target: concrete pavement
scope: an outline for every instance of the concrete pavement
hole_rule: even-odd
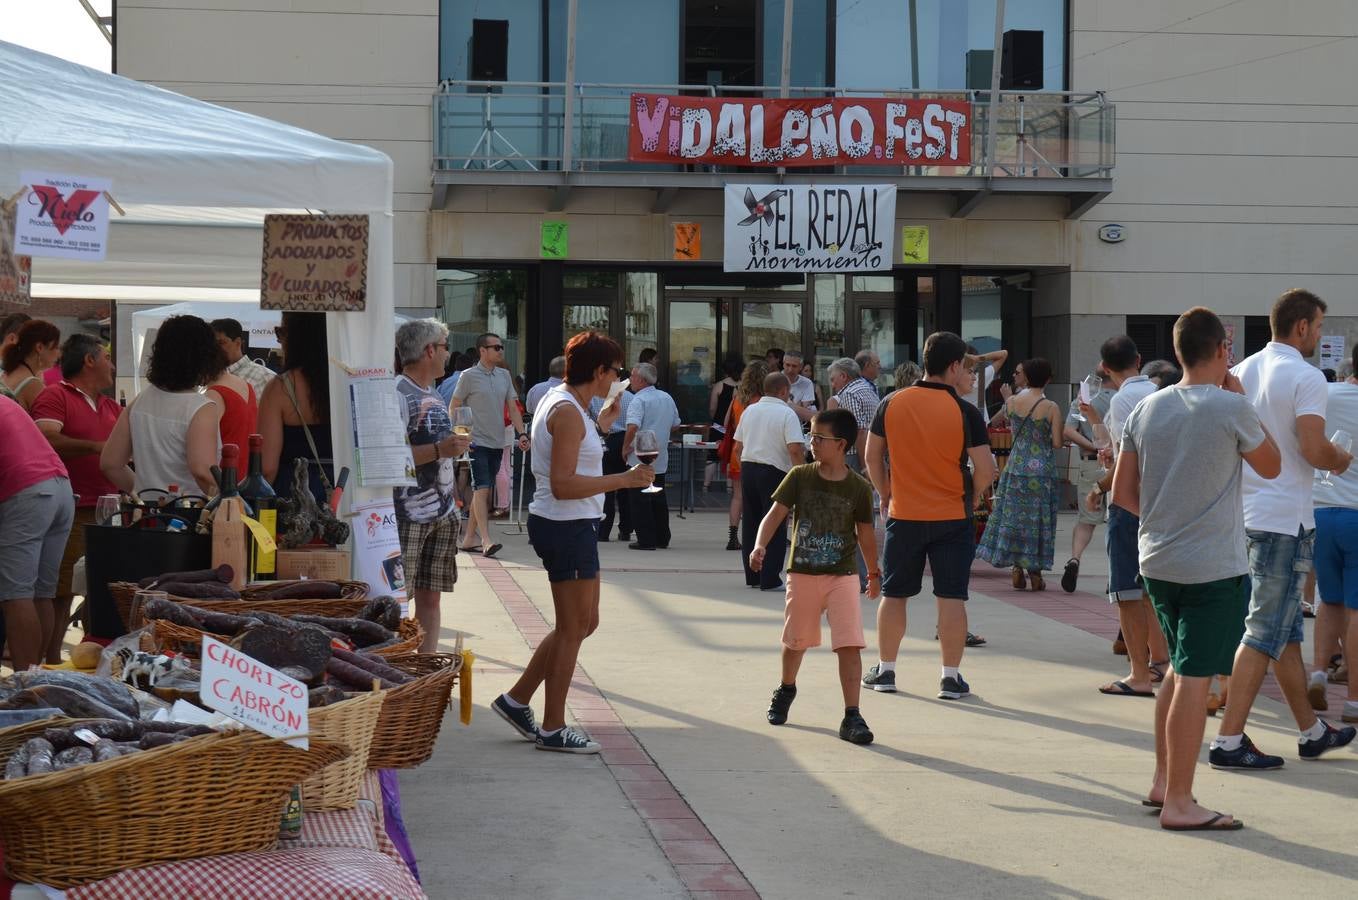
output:
[[[1283,771],[1253,775],[1199,769],[1195,791],[1205,804],[1239,815],[1248,828],[1230,835],[1169,835],[1140,804],[1153,767],[1150,700],[1099,695],[1096,686],[1126,672],[1126,662],[1108,652],[1112,615],[1098,595],[1106,571],[1101,528],[1087,555],[1078,595],[1065,595],[1053,575],[1044,594],[1013,593],[1005,574],[977,564],[970,625],[990,646],[968,652],[962,668],[975,695],[959,703],[934,700],[939,674],[933,603],[926,595],[910,602],[910,628],[898,665],[899,695],[864,693],[862,708],[877,741],[865,749],[837,740],[841,704],[833,655],[826,647],[807,653],[789,723],[778,729],[763,721],[769,695],[777,683],[782,596],[744,589],[737,553],[725,551],[725,516],[703,512],[674,520],[674,550],[638,553],[616,543],[600,545],[604,574],[601,629],[584,644],[570,710],[606,747],[599,758],[538,753],[485,707],[513,681],[552,617],[549,584],[524,536],[505,535],[501,563],[473,565],[463,554],[458,591],[444,599],[445,639],[461,628],[476,653],[474,722],[467,728],[448,718],[433,760],[402,776],[406,820],[430,897],[817,897],[821,896],[1118,897],[1184,893],[1207,897],[1274,892],[1353,892],[1358,885],[1358,752],[1343,750],[1311,764],[1296,759],[1294,726],[1281,703],[1260,697],[1248,727],[1257,744],[1288,759]],[[875,661],[874,604],[864,601],[868,665]],[[1072,515],[1063,515],[1057,565],[1064,561]]]

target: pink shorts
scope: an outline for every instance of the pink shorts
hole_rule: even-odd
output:
[[[858,575],[818,575],[787,573],[785,623],[782,644],[792,650],[803,650],[821,645],[821,615],[829,620],[832,650],[865,647]]]

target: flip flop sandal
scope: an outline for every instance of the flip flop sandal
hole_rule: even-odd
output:
[[[965,643],[967,647],[979,647],[987,645],[987,639],[969,632],[967,634]]]
[[[1165,677],[1165,667],[1171,662],[1167,660],[1160,662],[1153,662],[1148,667],[1151,674],[1151,680],[1153,684],[1161,684]]]
[[[1101,694],[1116,696],[1155,697],[1154,691],[1148,691],[1142,692],[1135,689],[1125,681],[1119,680],[1098,689]]]
[[[495,557],[495,556],[502,548],[502,544],[498,543],[497,542],[484,550],[482,554],[484,558],[490,559]]]
[[[483,549],[481,545],[475,545],[466,547],[458,546],[459,551],[468,553],[470,554],[479,552]]]
[[[1155,801],[1148,799],[1141,800],[1141,805],[1157,811],[1163,809],[1163,802],[1159,801]],[[1196,802],[1196,798],[1194,798],[1194,802]]]
[[[1244,826],[1242,821],[1234,819],[1229,823],[1221,825],[1215,824],[1224,818],[1227,814],[1217,813],[1211,818],[1201,823],[1186,825],[1171,825],[1161,824],[1163,830],[1186,832],[1191,831],[1234,831],[1241,830]]]

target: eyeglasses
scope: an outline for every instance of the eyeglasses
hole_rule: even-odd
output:
[[[484,349],[495,351],[503,352],[505,346],[501,344],[495,345],[485,345]]]
[[[620,366],[611,366],[607,368],[609,368],[615,373],[618,378],[623,378],[627,374],[627,370]]]
[[[811,432],[810,436],[813,441],[844,440],[835,436]]]

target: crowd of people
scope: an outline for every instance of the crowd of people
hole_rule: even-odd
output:
[[[210,498],[219,488],[211,472],[225,443],[237,444],[243,453],[253,432],[263,435],[263,471],[281,496],[290,493],[296,459],[304,459],[313,479],[312,492],[323,502],[333,473],[324,318],[321,314],[285,313],[277,332],[282,350],[280,374],[248,356],[241,324],[229,318],[209,322],[195,316],[173,316],[160,325],[148,355],[143,389],[125,405],[112,399],[116,371],[107,345],[98,337],[80,331],[63,337],[55,324],[16,312],[0,321],[1,412],[6,441],[0,443],[0,586],[5,644],[14,667],[61,662],[61,647],[71,615],[75,563],[86,554],[86,527],[94,525],[98,499],[111,494],[156,499],[169,493]]]

